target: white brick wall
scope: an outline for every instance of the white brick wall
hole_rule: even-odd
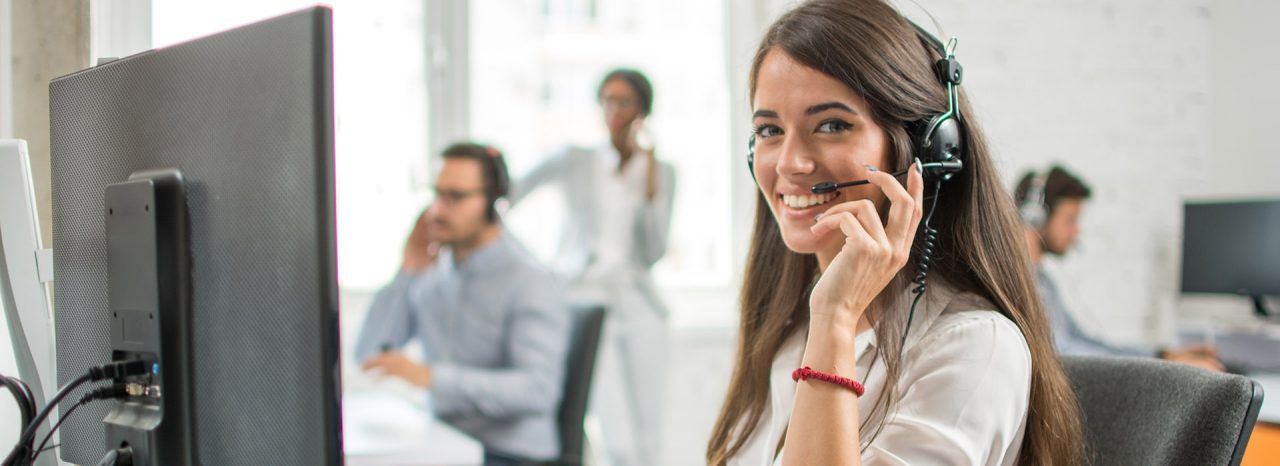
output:
[[[1061,161],[1092,184],[1096,193],[1088,208],[1080,247],[1056,266],[1064,285],[1073,292],[1074,306],[1095,331],[1119,341],[1162,343],[1171,338],[1178,314],[1191,317],[1212,314],[1247,318],[1249,304],[1241,298],[1181,298],[1178,293],[1183,199],[1280,196],[1280,185],[1271,178],[1280,168],[1268,134],[1278,121],[1274,109],[1280,106],[1280,96],[1268,91],[1280,78],[1280,64],[1262,57],[1267,31],[1280,16],[1280,3],[1261,1],[1175,1],[1085,2],[966,2],[962,8],[931,7],[952,33],[964,36],[969,89],[999,157],[1008,186],[1025,170]]]
[[[1116,341],[1155,341],[1171,335],[1171,316],[1176,295],[1182,183],[1203,182],[1210,146],[1210,2],[1201,0],[1172,1],[1088,2],[966,2],[963,8],[933,8],[951,34],[961,35],[969,89],[1010,187],[1024,171],[1061,163],[1085,179],[1095,190],[1082,221],[1083,232],[1079,247],[1056,265],[1064,287],[1072,293],[1074,309],[1097,332]]]

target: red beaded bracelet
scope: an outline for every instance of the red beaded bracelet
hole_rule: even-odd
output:
[[[864,391],[864,386],[857,381],[852,379],[833,374],[826,373],[814,370],[810,366],[805,366],[794,371],[792,375],[793,381],[813,379],[822,381],[838,385],[847,388],[855,393],[859,397],[863,395]]]

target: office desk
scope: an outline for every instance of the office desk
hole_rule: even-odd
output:
[[[1271,424],[1280,425],[1280,374],[1251,374],[1248,376],[1258,382],[1262,387],[1264,392],[1263,401],[1258,418],[1259,422],[1266,422]]]
[[[1280,463],[1280,424],[1272,424],[1259,421],[1256,425],[1252,433],[1242,461],[1242,466],[1273,466]]]
[[[343,395],[343,413],[344,445],[347,465],[356,466],[459,466],[480,465],[483,461],[483,448],[479,442],[463,433],[433,418],[417,406],[395,395],[370,392]]]

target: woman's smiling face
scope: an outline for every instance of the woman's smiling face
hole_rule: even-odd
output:
[[[812,253],[839,245],[844,239],[838,231],[816,236],[810,231],[816,215],[839,203],[869,198],[881,213],[885,211],[886,197],[877,186],[865,185],[822,195],[812,195],[811,187],[820,182],[866,179],[867,165],[890,170],[890,142],[887,132],[872,120],[870,107],[862,97],[836,79],[799,63],[783,50],[776,48],[767,53],[756,76],[753,122],[755,137],[754,174],[788,247],[797,253]]]

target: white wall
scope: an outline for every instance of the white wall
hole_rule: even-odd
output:
[[[13,138],[13,119],[12,52],[12,0],[0,0],[0,138]]]
[[[1279,122],[1280,96],[1275,90],[1280,83],[1280,61],[1269,58],[1276,23],[1280,18],[1280,2],[1261,0],[1217,0],[1211,11],[1211,113],[1211,161],[1205,166],[1210,182],[1203,192],[1188,188],[1188,194],[1203,195],[1280,196],[1280,183],[1274,176],[1280,172],[1280,152],[1273,138]]]
[[[123,58],[152,48],[151,0],[90,0],[90,53],[91,63],[96,64],[100,58]]]
[[[1153,344],[1168,343],[1178,325],[1210,315],[1221,321],[1248,322],[1251,307],[1243,297],[1179,296],[1178,284],[1181,250],[1181,207],[1184,199],[1280,197],[1280,184],[1272,178],[1280,166],[1268,135],[1280,120],[1273,109],[1280,108],[1280,95],[1271,90],[1280,80],[1280,64],[1263,56],[1270,39],[1268,31],[1280,17],[1280,3],[1261,0],[1177,0],[1057,2],[996,0],[956,3],[930,0],[921,2],[942,22],[948,33],[962,37],[958,54],[967,68],[966,85],[999,160],[1008,187],[1026,170],[1060,162],[1090,182],[1095,193],[1087,208],[1080,247],[1053,266],[1071,297],[1071,304],[1095,332],[1118,341]]]
[[[982,123],[987,130],[1008,187],[1027,169],[1043,169],[1052,163],[1061,163],[1092,184],[1094,194],[1083,221],[1080,246],[1056,265],[1063,286],[1072,298],[1073,309],[1096,332],[1117,341],[1150,343],[1170,337],[1176,292],[1182,192],[1186,183],[1204,183],[1210,147],[1210,34],[1211,2],[1203,0],[1152,1],[1026,2],[1004,1],[967,2],[962,6],[925,2],[951,33],[962,37],[958,53],[967,69],[966,83]]]
[[[1280,62],[1265,57],[1276,21],[1280,19],[1280,3],[1260,0],[1217,0],[1211,9],[1210,32],[1211,94],[1210,107],[1211,150],[1205,156],[1203,185],[1186,186],[1184,193],[1191,199],[1280,197],[1280,183],[1274,177],[1280,170],[1280,154],[1272,140],[1280,120],[1275,109],[1280,108],[1280,95],[1274,89],[1280,81]],[[1178,308],[1180,316],[1195,319],[1209,317],[1218,322],[1250,323],[1252,312],[1250,303],[1242,297],[1202,295],[1180,298]],[[1280,303],[1272,298],[1270,306],[1276,310]]]

